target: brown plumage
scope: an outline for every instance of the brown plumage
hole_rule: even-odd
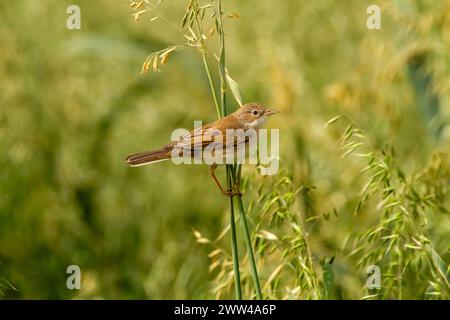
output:
[[[278,112],[268,109],[257,103],[250,103],[244,105],[233,113],[212,123],[205,125],[190,132],[176,141],[170,143],[158,150],[148,151],[130,155],[126,157],[125,162],[132,167],[140,166],[161,161],[166,160],[171,158],[172,150],[177,147],[177,156],[182,156],[183,150],[191,150],[191,154],[204,149],[207,146],[214,142],[215,131],[220,132],[225,138],[227,129],[240,129],[244,130],[253,129],[258,129],[264,123],[268,116]],[[219,186],[222,192],[226,193],[221,186],[214,174],[215,165],[213,164],[211,173],[214,179]]]
[[[136,167],[134,166],[139,166],[156,162],[165,160],[170,159],[173,146],[172,144],[167,144],[163,148],[159,150],[147,151],[127,156],[125,162],[131,166]]]

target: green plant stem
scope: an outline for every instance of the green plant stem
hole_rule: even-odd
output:
[[[233,200],[230,196],[229,200],[230,214],[230,222],[231,244],[233,261],[233,265],[235,281],[235,287],[236,299],[241,300],[242,298],[242,293],[240,281],[239,260],[238,253],[236,232],[234,210],[234,205]],[[219,107],[219,105],[215,91],[215,87],[207,61],[206,54],[202,52],[202,54],[205,70],[207,74],[210,86],[218,117],[221,118],[221,113]],[[226,172],[227,188],[230,189],[232,181],[230,173],[227,164],[226,168]]]
[[[239,207],[240,218],[244,232],[244,236],[247,249],[250,263],[252,277],[254,282],[256,294],[257,299],[262,300],[262,296],[258,273],[256,264],[252,247],[247,220],[243,204],[242,197],[237,195],[238,209]]]
[[[233,266],[235,281],[235,291],[236,299],[241,300],[242,298],[242,292],[240,278],[239,262],[239,258],[237,244],[236,229],[235,224],[234,203],[232,198],[230,196],[229,200],[230,214],[230,222],[231,244],[232,253],[233,261]],[[221,113],[217,96],[215,86],[213,81],[206,54],[204,41],[201,40],[202,46],[201,50],[202,58],[204,66],[208,79],[218,118],[223,117],[226,113],[223,108]],[[232,185],[232,176],[226,165],[226,172],[227,188],[230,189]],[[200,39],[204,39],[202,37],[202,30],[199,22],[196,17],[196,23],[198,31],[200,34]],[[222,105],[226,102],[221,99],[222,106],[224,106]]]
[[[227,115],[226,100],[226,85],[225,62],[225,50],[224,35],[222,23],[221,18],[221,0],[218,0],[218,11],[217,16],[219,28],[220,44],[219,70],[220,76],[220,84],[221,89],[220,92],[221,112],[223,118]],[[226,171],[227,187],[228,191],[233,189],[233,181],[232,177],[233,173],[233,165],[226,165],[225,169]],[[233,245],[232,244],[233,251],[237,251],[235,229],[234,210],[233,212],[233,216],[230,220]],[[240,290],[240,278],[238,266],[238,258],[236,253],[236,256],[233,256],[235,275],[236,285],[239,286],[239,292]],[[234,198],[230,197],[230,208],[233,208],[233,199]],[[235,296],[241,297],[241,292]],[[236,292],[238,291],[236,287]]]
[[[321,296],[318,283],[317,282],[317,273],[315,267],[313,263],[312,255],[306,230],[306,229],[303,222],[303,215],[300,213],[297,218],[297,224],[299,225],[306,250],[309,266],[314,274],[312,278],[312,282],[314,291],[314,298],[318,300],[322,297]]]
[[[230,218],[230,225],[231,241],[233,261],[233,265],[235,280],[235,293],[237,301],[242,299],[242,292],[240,284],[240,279],[239,262],[237,244],[236,231],[235,222],[234,207],[233,198],[229,196]],[[231,174],[227,169],[227,184],[231,186]]]
[[[222,16],[221,0],[218,0],[217,21],[219,30],[220,42],[219,69],[221,81],[221,99],[222,115],[227,116],[226,97],[226,80],[225,57],[225,46],[224,33],[221,14]],[[238,205],[243,228],[244,230],[244,236],[251,267],[251,272],[254,282],[257,299],[261,300],[262,298],[261,290],[254,256],[245,212],[242,200],[242,196],[237,196]],[[227,180],[227,184],[228,188],[238,185],[238,180],[236,180],[236,170],[237,166],[228,165],[226,166]],[[232,179],[229,179],[231,174]]]
[[[200,49],[202,56],[202,60],[204,65],[205,71],[206,71],[211,91],[215,106],[218,118],[221,118],[222,114],[221,114],[218,100],[215,87],[210,70],[209,65],[207,60],[205,42],[204,44],[202,29],[199,21],[197,17],[195,19],[198,32],[199,32],[199,36],[201,44],[201,49]]]
[[[253,278],[256,294],[257,299],[262,300],[262,295],[261,290],[257,268],[255,259],[252,247],[250,234],[247,220],[243,203],[242,196],[237,196],[238,205],[239,209],[241,223],[243,228],[245,241],[250,263],[252,278]],[[235,186],[240,184],[241,165],[237,164],[235,167],[235,171],[231,171]]]
[[[210,87],[214,102],[218,118],[221,118],[221,114],[217,97],[214,84],[212,78],[211,74],[207,60],[206,53],[204,52],[202,52],[202,58],[205,70],[206,70],[207,75],[210,86]]]
[[[218,3],[217,22],[218,22],[220,42],[219,68],[220,77],[221,81],[221,99],[222,115],[225,116],[227,115],[226,100],[226,84],[225,51],[225,40],[224,33],[221,16],[222,15],[221,6],[221,0],[219,0]]]

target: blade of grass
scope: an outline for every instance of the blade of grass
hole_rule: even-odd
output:
[[[236,232],[235,224],[234,205],[233,200],[230,196],[229,200],[230,216],[231,249],[232,249],[233,264],[235,283],[235,291],[236,299],[241,300],[242,298],[242,293],[240,281],[239,261]],[[202,31],[197,15],[196,17],[196,24],[200,37],[202,45],[201,51],[204,67],[207,74],[208,79],[218,118],[220,118],[225,115],[223,107],[221,112],[220,110],[215,87],[207,59],[205,47],[202,35]],[[230,188],[232,181],[230,173],[226,166],[226,172],[227,188]],[[222,100],[221,103],[225,103]]]
[[[233,265],[235,280],[235,291],[236,299],[241,300],[242,298],[242,294],[240,284],[239,258],[238,255],[237,243],[235,223],[234,207],[233,198],[229,196],[230,218],[230,223],[231,243],[232,249]],[[231,176],[227,169],[227,185],[231,185]]]
[[[226,77],[225,56],[225,39],[222,21],[222,1],[218,0],[217,12],[216,16],[220,41],[219,69],[221,82],[221,103],[222,115],[226,116],[227,112],[226,101],[226,85],[227,81]],[[252,277],[254,282],[257,299],[261,300],[262,297],[259,279],[250,237],[245,211],[242,200],[242,196],[237,196],[238,206],[244,232],[244,236],[250,263]],[[226,165],[227,183],[227,187],[232,189],[237,184],[236,175],[236,166],[230,165]],[[230,173],[234,177],[230,180]]]
[[[201,49],[199,50],[201,51],[203,64],[207,75],[210,88],[216,110],[216,111],[218,118],[221,118],[221,114],[217,97],[215,86],[212,77],[207,59],[204,40],[203,41],[202,33],[202,29],[200,25],[200,23],[197,15],[195,19],[196,23],[197,29],[200,35],[200,41],[202,45]]]
[[[243,203],[242,196],[240,195],[236,197],[237,199],[240,217],[241,223],[243,228],[246,247],[249,257],[251,272],[255,288],[256,294],[257,299],[262,300],[262,296],[260,283],[255,259],[251,242],[251,239],[249,231],[248,224]],[[233,178],[235,186],[240,184],[240,176],[238,176],[236,171],[232,171]],[[237,165],[238,169],[239,175],[241,173],[240,169],[241,165]]]
[[[249,257],[250,264],[252,277],[254,282],[256,294],[257,299],[262,300],[262,296],[260,284],[258,274],[256,263],[252,247],[247,220],[244,207],[243,205],[242,196],[236,196],[237,199],[240,216],[244,232],[246,246]]]

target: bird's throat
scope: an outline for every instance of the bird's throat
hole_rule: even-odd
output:
[[[246,126],[247,128],[252,129],[259,129],[259,127],[263,125],[266,119],[267,118],[262,116],[252,121],[247,123]]]

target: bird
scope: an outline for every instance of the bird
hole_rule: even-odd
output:
[[[142,152],[130,155],[125,158],[125,163],[132,167],[136,167],[171,159],[175,156],[180,157],[185,151],[192,157],[200,153],[200,157],[207,146],[216,141],[218,136],[226,136],[227,130],[242,130],[245,132],[252,130],[257,131],[265,122],[269,116],[278,113],[278,111],[264,107],[262,104],[254,102],[245,104],[229,115],[218,120],[198,128],[165,145],[161,149]],[[234,192],[224,189],[215,175],[215,171],[219,163],[212,163],[210,167],[210,173],[212,177],[222,193],[227,196],[240,195],[240,192]],[[248,137],[241,143],[235,139],[234,140],[220,145],[225,148],[231,144],[231,147],[234,151],[241,146],[248,144]]]

